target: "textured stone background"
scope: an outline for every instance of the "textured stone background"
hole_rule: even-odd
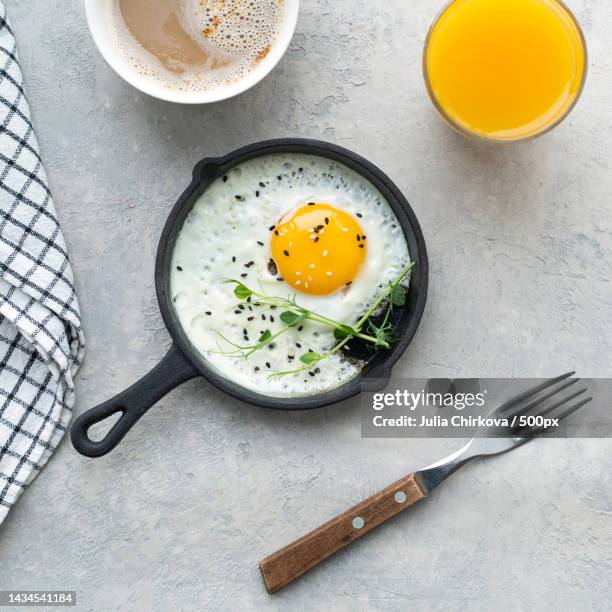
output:
[[[79,413],[125,388],[157,362],[170,343],[156,306],[153,281],[154,252],[164,219],[198,159],[269,137],[302,136],[332,140],[371,158],[395,179],[413,205],[428,241],[432,268],[430,302],[419,334],[396,370],[406,375],[553,375],[574,367],[584,376],[611,376],[612,134],[612,4],[605,0],[571,0],[590,44],[590,77],[583,99],[567,123],[540,141],[494,149],[465,141],[447,129],[435,115],[421,84],[420,57],[425,31],[443,0],[305,0],[291,51],[268,79],[236,100],[190,109],[149,99],[124,84],[105,64],[91,42],[80,1],[70,0],[9,0],[7,7],[15,29],[42,150],[78,280],[90,353],[77,381]],[[349,403],[306,415],[268,412],[235,402],[201,381],[191,381],[159,403],[114,453],[97,461],[80,457],[66,441],[0,529],[0,588],[76,589],[82,610],[464,610],[519,609],[607,610],[612,596],[612,454],[610,441],[538,441],[508,455],[468,467],[425,503],[337,556],[274,598],[264,592],[257,565],[259,559],[390,482],[453,449],[452,441],[361,441],[357,408]]]

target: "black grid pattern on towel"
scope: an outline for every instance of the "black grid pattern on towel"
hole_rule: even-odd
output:
[[[18,61],[14,36],[0,0],[0,523],[24,489],[40,471],[66,431],[74,403],[74,376],[82,360],[84,345],[79,308],[74,287],[73,275],[40,155],[23,86],[23,78]]]

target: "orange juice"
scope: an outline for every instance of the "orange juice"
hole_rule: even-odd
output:
[[[486,139],[506,141],[528,138],[544,133],[564,118],[575,104],[583,86],[586,70],[586,46],[579,25],[566,6],[557,0],[456,0],[448,5],[430,30],[424,56],[424,70],[430,96],[443,117],[461,132]]]

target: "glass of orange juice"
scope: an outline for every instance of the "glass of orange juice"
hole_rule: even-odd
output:
[[[513,142],[539,136],[560,123],[574,107],[583,89],[587,70],[587,50],[582,30],[570,10],[559,0],[453,0],[442,11],[430,29],[426,41],[423,59],[424,76],[429,94],[438,111],[451,126],[467,136],[490,141]]]

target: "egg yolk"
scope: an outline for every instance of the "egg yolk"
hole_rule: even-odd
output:
[[[272,228],[271,251],[279,273],[286,282],[300,292],[316,295],[327,295],[351,284],[356,277],[365,259],[367,250],[367,239],[357,219],[350,214],[325,203],[311,203],[287,214]]]

